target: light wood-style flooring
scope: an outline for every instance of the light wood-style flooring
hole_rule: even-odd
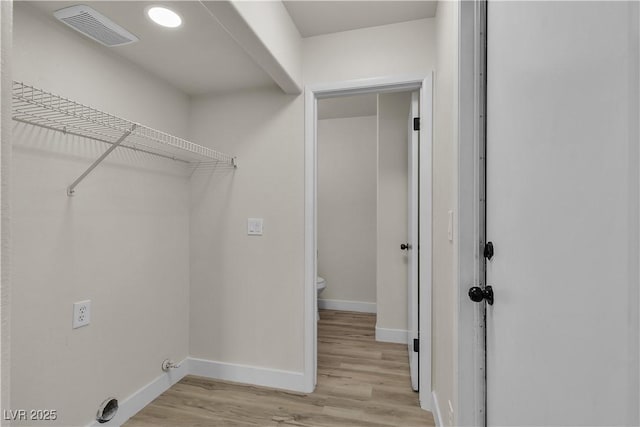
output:
[[[188,376],[168,390],[126,423],[125,427],[233,426],[434,426],[434,421],[431,413],[421,410],[418,403],[418,394],[411,390],[406,345],[375,342],[375,315],[327,310],[322,310],[318,330],[318,381],[316,390],[310,394],[295,393]]]

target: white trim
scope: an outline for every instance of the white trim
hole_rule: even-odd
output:
[[[437,397],[436,391],[432,391],[432,404],[433,410],[432,415],[433,413],[434,422],[436,427],[443,427],[444,425],[442,417],[442,414]]]
[[[120,402],[117,414],[112,420],[105,424],[101,424],[96,421],[89,423],[86,427],[111,426],[120,426],[148,405],[155,399],[186,376],[191,375],[203,377],[210,379],[221,380],[285,390],[305,392],[306,386],[306,379],[303,373],[230,363],[188,357],[179,363],[179,367],[161,375]]]
[[[305,92],[305,231],[305,272],[304,295],[304,362],[305,392],[312,392],[316,386],[317,368],[317,293],[316,289],[317,267],[317,221],[316,194],[317,189],[316,135],[317,100],[313,91],[307,88]]]
[[[110,426],[120,426],[136,414],[164,392],[187,375],[190,371],[190,362],[188,357],[180,363],[178,368],[173,369],[159,376],[149,383],[138,390],[122,401],[119,401],[119,406],[117,414],[112,420],[105,424],[101,424],[96,421],[91,422],[88,426],[95,427],[107,425]]]
[[[278,389],[303,392],[305,391],[305,378],[302,372],[287,371],[253,366],[221,362],[195,358],[189,358],[189,374],[206,378],[236,382]]]
[[[484,424],[484,330],[480,327],[484,313],[484,305],[474,304],[466,297],[470,286],[480,283],[480,219],[480,115],[482,108],[480,92],[482,66],[479,61],[484,41],[480,33],[484,17],[480,9],[483,5],[478,2],[461,2],[458,10],[459,52],[458,66],[459,74],[458,86],[457,197],[457,232],[454,237],[457,244],[457,281],[458,295],[456,319],[457,337],[457,356],[454,366],[454,380],[457,390],[457,400],[454,417],[457,425],[464,426],[475,426]]]
[[[348,96],[367,93],[382,93],[406,91],[410,91],[419,89],[425,77],[424,75],[407,75],[403,76],[378,78],[369,78],[320,84],[316,84],[307,87],[318,99],[331,97]]]
[[[420,264],[421,273],[419,286],[421,290],[420,307],[420,400],[422,408],[429,409],[431,405],[431,300],[431,199],[432,195],[431,176],[432,130],[433,123],[432,72],[426,76],[422,75],[401,76],[355,80],[307,86],[305,90],[305,272],[304,295],[304,373],[306,392],[312,391],[316,383],[317,359],[316,339],[317,333],[316,313],[317,307],[315,286],[317,267],[316,253],[317,231],[317,208],[316,204],[317,182],[316,139],[317,99],[338,96],[345,96],[363,93],[375,93],[420,90],[421,123],[425,136],[421,141],[421,149],[423,153],[423,167],[428,167],[428,173],[424,174],[421,183],[421,229],[420,244],[421,249]]]
[[[419,192],[420,188],[419,173],[419,160],[420,132],[414,132],[414,118],[420,115],[420,105],[419,92],[414,90],[411,94],[411,109],[407,125],[408,138],[407,142],[408,156],[407,162],[408,166],[408,208],[407,241],[412,248],[419,248]],[[418,353],[414,352],[413,344],[415,339],[419,339],[419,251],[409,250],[407,254],[408,279],[407,284],[407,339],[412,390],[419,391],[419,368],[420,362]]]
[[[375,331],[375,337],[376,341],[403,344],[408,344],[408,330],[394,329],[380,328],[376,326]]]
[[[419,170],[419,266],[419,351],[419,393],[422,409],[430,409],[431,403],[432,379],[431,381],[432,333],[432,214],[433,128],[433,79],[431,73],[423,80],[420,90],[420,115]]]
[[[335,300],[331,299],[318,299],[318,307],[321,309],[328,309],[342,311],[350,311],[368,313],[377,313],[376,303],[365,302],[357,301]]]

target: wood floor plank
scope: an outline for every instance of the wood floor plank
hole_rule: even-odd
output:
[[[165,392],[127,422],[124,427],[161,427],[274,426],[324,427],[349,426],[373,427],[396,426],[413,427],[434,425],[432,414],[419,408],[418,394],[411,390],[407,350],[406,345],[375,342],[375,314],[322,310],[318,328],[318,382],[316,390],[311,394],[298,393],[188,376]]]

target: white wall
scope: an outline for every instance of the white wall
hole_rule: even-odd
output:
[[[432,285],[433,289],[432,336],[432,388],[440,406],[435,410],[440,412],[444,425],[455,425],[454,415],[450,413],[448,401],[456,407],[455,390],[456,330],[455,319],[457,315],[456,263],[454,243],[448,240],[448,210],[456,211],[457,139],[457,57],[458,5],[454,2],[439,2],[436,16],[437,68],[435,75],[434,100],[433,185],[433,258]],[[453,229],[455,242],[457,230]]]
[[[436,59],[436,44],[435,19],[429,18],[419,20],[311,37],[303,39],[303,79],[306,84],[322,83],[388,76],[408,75],[425,75],[435,69]],[[377,291],[378,328],[398,329],[402,330],[406,329],[406,284],[403,295],[394,294],[384,289]],[[387,303],[392,303],[388,310],[384,308]],[[403,306],[405,311],[398,311]]]
[[[189,351],[195,357],[300,372],[303,365],[303,287],[304,283],[303,100],[271,89],[189,100],[180,92],[48,18],[33,15],[26,4],[17,5],[13,77],[79,101],[238,155],[242,164],[236,172],[200,171],[189,186],[181,170],[164,160],[117,152],[78,187],[78,195],[69,200],[64,188],[103,150],[103,146],[23,125],[15,125],[14,182],[14,258],[13,333],[12,407],[54,407],[60,409],[59,425],[82,425],[93,419],[98,404],[109,395],[124,398],[160,374],[158,365],[166,356],[180,361]],[[307,83],[394,74],[427,73],[434,67],[434,21],[430,19],[316,37],[304,41],[303,72]],[[71,303],[87,298],[93,301],[92,325],[71,331]],[[265,217],[265,236],[246,237],[247,216]],[[93,381],[89,388],[81,388],[90,377]]]
[[[435,68],[435,20],[431,18],[419,20],[311,37],[303,39],[303,79],[305,84],[348,80],[414,73],[426,73]]]
[[[377,151],[377,117],[373,116],[318,120],[317,160],[318,166],[317,200],[318,218],[318,274],[327,280],[327,286],[320,299],[376,303],[376,259]]]
[[[279,1],[266,2],[262,1],[232,1],[234,6],[267,48],[272,56],[280,63],[283,69],[289,76],[295,85],[301,85],[301,37],[295,25],[283,3]],[[285,92],[289,93],[286,87],[284,87]],[[299,90],[290,93],[297,94]]]
[[[190,349],[193,356],[219,361],[299,372],[303,370],[304,346],[303,318],[304,264],[304,105],[302,96],[285,95],[277,90],[255,90],[220,96],[199,97],[193,100],[190,121],[190,137],[200,144],[212,144],[239,157],[241,166],[232,174],[203,175],[199,173],[192,179],[191,198],[191,322]],[[398,74],[426,74],[435,67],[434,19],[418,21],[303,39],[303,79],[306,83]],[[265,217],[265,234],[261,237],[246,237],[246,217]]]
[[[378,160],[377,247],[377,291],[378,307],[376,328],[407,330],[407,252],[400,249],[400,244],[407,242],[408,210],[408,188],[407,184],[408,170],[408,121],[411,97],[410,93],[393,93],[378,95]]]
[[[50,408],[58,410],[57,425],[69,426],[84,425],[93,420],[100,402],[112,395],[122,400],[161,374],[160,364],[164,358],[183,359],[188,354],[189,250],[188,184],[184,172],[170,161],[122,150],[117,151],[80,184],[73,199],[66,196],[65,188],[105,149],[104,145],[22,124],[14,124],[12,194],[13,213],[12,366],[11,408]],[[29,5],[15,3],[13,67],[14,78],[178,135],[185,135],[187,127],[188,98],[173,88],[115,56],[112,52],[49,19],[32,12]],[[73,301],[92,299],[92,324],[77,330],[71,328]]]
[[[196,142],[236,154],[240,160],[239,168],[233,172],[198,171],[191,179],[191,328],[190,347],[192,356],[215,361],[302,372],[304,258],[303,253],[303,108],[302,97],[285,95],[276,88],[217,96],[195,98],[192,104],[190,122],[191,138]],[[264,236],[247,236],[247,217],[264,218]]]
[[[235,41],[282,89],[285,93],[298,95],[301,91],[301,37],[295,25],[282,2],[278,1],[231,1],[202,1],[204,5]]]

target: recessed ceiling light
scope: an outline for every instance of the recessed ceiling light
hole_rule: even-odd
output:
[[[147,9],[147,14],[151,20],[159,25],[170,28],[175,28],[181,26],[182,22],[182,18],[175,12],[167,8],[159,6],[154,6]]]

